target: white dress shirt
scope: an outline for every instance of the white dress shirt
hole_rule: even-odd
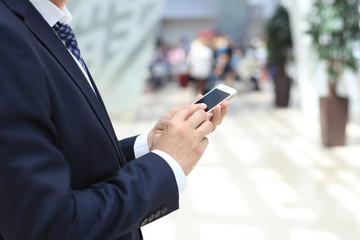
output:
[[[63,9],[60,9],[49,0],[29,0],[50,26],[51,28],[58,22],[64,24],[68,24],[72,20],[72,16],[65,5]],[[175,176],[179,192],[180,193],[185,189],[186,183],[186,178],[184,173],[182,169],[175,159],[166,153],[162,151],[158,150],[151,151],[164,159],[169,165],[173,171]],[[147,140],[147,134],[143,134],[138,136],[136,140],[134,145],[134,149],[135,157],[138,158],[148,153],[149,153],[148,145]],[[92,89],[94,90],[88,74],[81,64],[69,50],[69,52],[81,70],[89,83]]]

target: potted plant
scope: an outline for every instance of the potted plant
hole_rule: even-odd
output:
[[[359,0],[314,0],[313,9],[308,18],[310,25],[308,32],[312,39],[312,45],[320,60],[325,62],[328,80],[328,95],[325,97],[320,97],[320,119],[321,125],[322,141],[325,146],[341,146],[345,144],[345,139],[346,125],[348,117],[348,97],[339,96],[337,89],[338,82],[341,80],[343,73],[346,68],[357,71],[358,67],[358,61],[353,53],[356,45],[359,41],[360,37],[360,32],[359,23],[360,19],[359,8]]]
[[[281,5],[279,5],[274,14],[268,22],[266,28],[267,41],[268,57],[268,69],[270,74],[273,78],[274,82],[275,96],[275,103],[277,107],[287,107],[289,102],[290,94],[291,80],[286,72],[286,65],[291,57],[292,41],[290,25],[289,20],[288,10]]]

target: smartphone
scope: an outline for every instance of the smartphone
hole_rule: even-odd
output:
[[[228,100],[232,99],[237,93],[237,91],[233,88],[227,86],[223,84],[220,84],[211,90],[207,93],[201,98],[195,102],[194,103],[194,104],[205,103],[207,106],[206,112],[210,112],[214,109],[213,108],[225,101]]]

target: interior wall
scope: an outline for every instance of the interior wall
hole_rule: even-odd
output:
[[[73,16],[71,24],[77,36],[82,54],[101,93],[109,112],[116,114],[118,112],[130,111],[136,108],[139,97],[143,92],[146,80],[147,68],[153,52],[156,32],[164,4],[164,0],[140,0],[136,1],[118,0],[80,0],[76,1],[69,1],[68,7]]]
[[[164,41],[165,42],[171,45],[176,45],[180,39],[184,38],[190,41],[194,39],[200,29],[210,29],[210,30],[214,29],[214,19],[164,19],[161,24],[161,36]]]

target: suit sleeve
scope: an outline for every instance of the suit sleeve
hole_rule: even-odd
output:
[[[51,104],[51,97],[48,90],[47,77],[36,54],[25,38],[0,24],[0,109],[0,234],[6,239],[41,239],[115,239],[136,230],[142,225],[178,209],[178,194],[175,179],[171,169],[165,161],[155,154],[150,153],[128,164],[117,172],[112,178],[101,181],[85,189],[75,190],[71,189],[71,177],[69,165],[58,147],[57,131],[54,122]]]
[[[133,136],[135,137],[132,137],[120,140],[119,143],[120,146],[122,150],[127,161],[128,162],[129,162],[135,159],[134,147],[135,141],[137,137],[138,136]]]

